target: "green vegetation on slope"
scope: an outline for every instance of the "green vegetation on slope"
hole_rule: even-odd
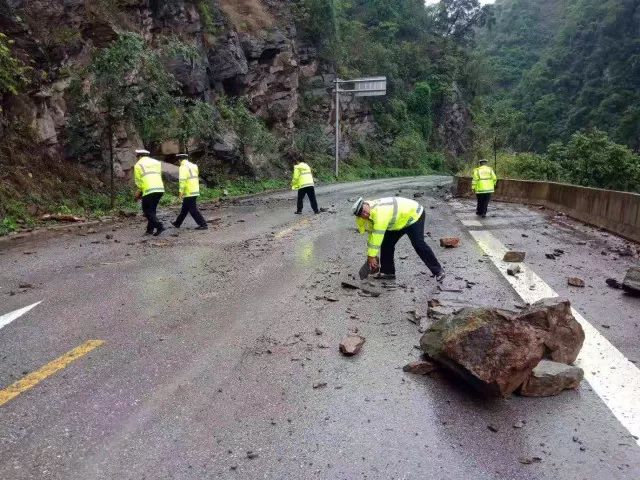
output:
[[[375,135],[366,138],[366,146],[356,141],[356,149],[349,162],[361,165],[366,164],[375,170],[382,168],[407,168],[431,171],[443,169],[443,138],[432,129],[438,119],[442,120],[444,106],[454,102],[470,104],[474,98],[478,87],[475,66],[465,47],[472,41],[475,27],[485,20],[485,11],[476,0],[447,0],[436,6],[426,7],[423,0],[299,0],[297,4],[297,13],[300,30],[307,41],[321,47],[321,54],[325,62],[336,67],[340,78],[352,78],[361,76],[384,75],[389,79],[387,99],[371,100],[379,129]]]
[[[535,1],[507,0],[496,6],[496,22],[491,29],[482,32],[479,53],[486,56],[494,79],[494,87],[487,101],[490,120],[493,125],[503,125],[506,144],[520,151],[544,151],[553,141],[566,141],[577,131],[597,128],[605,132],[616,142],[627,145],[635,151],[640,150],[640,6],[636,0],[539,0]]]

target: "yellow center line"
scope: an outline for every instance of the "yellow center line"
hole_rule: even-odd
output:
[[[38,370],[28,374],[20,380],[0,391],[0,407],[22,393],[32,388],[45,379],[68,366],[69,364],[91,352],[91,351],[104,344],[103,340],[90,340],[88,341],[47,364]]]
[[[291,233],[298,228],[302,226],[306,225],[310,223],[310,219],[302,219],[294,224],[294,225],[275,234],[275,238],[279,239]]]

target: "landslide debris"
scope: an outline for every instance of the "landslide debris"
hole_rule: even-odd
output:
[[[569,367],[576,359],[584,341],[584,330],[573,316],[569,301],[560,299],[546,299],[524,309],[519,313],[493,308],[465,308],[440,318],[425,332],[420,341],[421,348],[431,360],[453,373],[479,391],[489,396],[506,397],[519,390],[526,384],[524,392],[533,396],[556,394],[566,388],[576,388],[583,376],[574,368],[555,368],[559,363]],[[551,360],[552,365],[540,363],[544,360]]]

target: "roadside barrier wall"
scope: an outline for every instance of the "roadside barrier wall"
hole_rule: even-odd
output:
[[[561,212],[571,217],[591,225],[602,228],[626,238],[640,243],[640,194],[599,189],[552,182],[500,179],[497,185],[494,198],[499,201],[539,205]],[[454,194],[459,197],[473,197],[470,177],[455,177],[454,188]]]

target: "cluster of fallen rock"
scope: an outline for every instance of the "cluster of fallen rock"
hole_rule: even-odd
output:
[[[573,365],[577,358],[585,338],[583,329],[572,313],[569,301],[560,299],[547,299],[527,307],[518,313],[494,308],[464,308],[437,320],[422,336],[420,346],[430,361],[453,373],[482,393],[492,396],[508,396],[515,392],[525,396],[538,397],[556,395],[564,390],[577,388],[583,378],[583,370]],[[405,367],[405,371],[416,373],[427,373],[432,369],[427,362],[416,362]]]

